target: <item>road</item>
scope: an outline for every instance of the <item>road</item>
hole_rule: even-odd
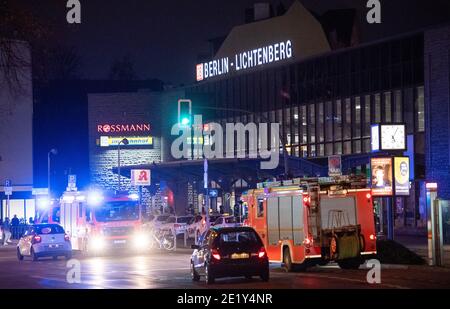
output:
[[[154,252],[143,255],[120,255],[97,257],[85,257],[75,253],[74,258],[80,261],[81,283],[68,284],[66,277],[69,270],[66,266],[67,262],[62,258],[56,261],[49,259],[44,259],[34,262],[28,258],[20,262],[16,259],[14,246],[0,248],[0,288],[69,288],[78,289],[91,288],[98,289],[127,288],[136,289],[163,288],[198,289],[210,288],[221,289],[257,289],[284,288],[288,289],[333,288],[399,288],[450,288],[450,270],[425,266],[416,267],[400,266],[383,266],[381,272],[381,284],[368,284],[366,278],[368,269],[362,269],[350,271],[340,269],[336,266],[314,267],[303,273],[287,273],[282,270],[279,265],[271,265],[271,279],[267,284],[256,278],[248,280],[243,278],[225,279],[217,280],[214,285],[208,286],[202,281],[198,282],[192,282],[189,274],[189,250],[184,249],[176,252]]]

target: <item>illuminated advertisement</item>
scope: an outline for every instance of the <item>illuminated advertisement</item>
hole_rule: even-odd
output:
[[[409,170],[410,166],[409,161],[409,157],[394,157],[394,168],[395,190],[395,194],[401,196],[409,196],[410,192],[409,175]]]
[[[150,132],[151,129],[150,124],[100,124],[102,125],[97,125],[97,132],[100,133],[118,133],[137,132]]]
[[[342,165],[341,156],[330,156],[328,159],[328,168],[329,172],[328,173],[330,177],[334,176],[338,176],[342,175]]]
[[[210,78],[223,75],[230,73],[230,70],[239,71],[281,61],[292,58],[293,52],[292,42],[288,39],[287,41],[281,42],[238,53],[232,57],[226,57],[212,60],[208,62],[197,64],[196,69],[196,77],[197,81],[201,81]]]
[[[126,137],[128,141],[128,145],[126,146],[148,146],[153,145],[153,137],[149,136],[142,136],[140,137]],[[116,137],[106,136],[102,136],[100,137],[99,146],[102,147],[106,147],[117,146],[125,137]]]
[[[388,157],[382,158],[371,158],[371,172],[372,196],[392,196],[393,192],[393,181],[392,162],[392,158]]]

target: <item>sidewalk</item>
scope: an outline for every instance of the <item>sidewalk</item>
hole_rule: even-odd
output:
[[[395,235],[394,238],[395,241],[403,245],[427,261],[428,259],[428,240],[426,236],[416,235]],[[444,265],[450,268],[450,245],[444,245]]]

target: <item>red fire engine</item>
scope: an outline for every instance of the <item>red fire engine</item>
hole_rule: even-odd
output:
[[[103,195],[101,192],[95,191],[86,194],[79,192],[65,192],[58,205],[52,206],[49,212],[48,223],[60,223],[71,237],[73,249],[96,253],[111,249],[123,249],[142,250],[148,248],[150,241],[148,233],[145,232],[143,226],[141,204],[140,206],[138,194],[113,193]]]
[[[364,178],[355,176],[342,176],[333,178],[302,178],[283,183],[278,182],[258,184],[258,189],[247,191],[241,198],[244,207],[248,209],[247,223],[256,230],[264,242],[269,258],[273,262],[281,262],[288,271],[305,269],[309,266],[318,265],[324,265],[331,261],[336,261],[342,269],[356,269],[367,259],[376,255],[376,242],[373,203],[371,193]]]

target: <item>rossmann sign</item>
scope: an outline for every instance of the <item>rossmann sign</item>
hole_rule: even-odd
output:
[[[259,47],[251,50],[240,52],[231,57],[225,57],[198,64],[196,68],[196,78],[198,82],[210,78],[226,75],[230,73],[244,71],[249,69],[287,60],[293,57],[293,46],[291,40],[279,42],[270,45]]]
[[[97,125],[97,132],[100,133],[145,133],[150,132],[151,129],[150,124],[99,124],[101,125]]]

